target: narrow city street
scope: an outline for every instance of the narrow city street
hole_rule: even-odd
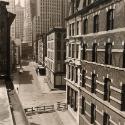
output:
[[[51,91],[46,81],[46,76],[41,76],[38,74],[37,76],[35,69],[36,66],[35,63],[31,62],[27,62],[23,63],[23,73],[19,74],[18,71],[15,75],[14,73],[14,85],[17,92],[19,96],[21,102],[23,106],[23,108],[28,108],[37,106],[52,105],[52,104],[55,105],[58,103],[56,102],[65,102],[65,91],[63,90],[57,90]],[[36,114],[34,115],[28,116],[28,119],[31,124],[32,125],[60,125],[65,124],[60,120],[60,116],[58,114],[58,110],[56,113],[55,111],[53,112],[40,114]],[[69,114],[70,119],[72,120],[72,117]],[[65,116],[65,112],[63,115]],[[74,120],[73,123],[74,124],[75,124]]]

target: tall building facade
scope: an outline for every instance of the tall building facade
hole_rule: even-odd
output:
[[[43,0],[37,0],[37,13],[38,15],[41,19],[41,35],[46,34],[51,30],[49,29],[53,29],[55,27],[63,27],[64,29],[65,25],[65,19],[68,15],[69,7],[69,2],[70,4],[69,0],[45,0],[47,1]],[[40,64],[45,65],[44,63],[45,57],[46,56],[41,54],[43,53],[40,54],[39,52],[40,56],[37,58],[39,59],[39,63],[42,63]],[[46,53],[48,53],[44,51],[48,51],[44,49],[47,49],[45,48],[41,48],[41,50],[42,50]],[[46,44],[44,40],[44,44],[44,45],[40,47],[42,47],[47,44],[47,42]],[[42,58],[40,60],[40,57],[44,57]]]
[[[66,51],[65,42],[66,31],[65,28],[54,28],[51,30],[50,31],[47,36],[47,56],[45,60],[46,60],[46,74],[48,82],[48,83],[52,88],[65,86],[65,79],[64,81],[65,75],[65,61],[64,63]]]
[[[72,114],[77,121],[79,125],[88,125],[92,124],[97,125],[125,125],[125,85],[124,81],[125,73],[125,20],[124,22],[125,16],[125,1],[123,0],[116,1],[116,0],[77,0],[71,2],[69,17],[65,20],[67,20],[67,41],[66,46],[67,44],[66,50],[67,48],[66,55],[66,88],[67,96],[66,98],[68,106],[68,109]]]
[[[17,5],[15,6],[16,14],[16,20],[15,18],[16,24],[16,33],[15,37],[19,39],[23,40],[23,34],[24,20],[24,8],[21,6],[20,1],[21,0],[19,0]]]
[[[69,5],[69,1],[67,0],[45,0],[47,1],[43,0],[38,0],[38,8],[40,8],[40,12],[36,12],[41,16],[41,29],[42,27],[41,31],[42,33],[46,33],[51,29],[49,28],[58,27],[65,27],[65,19],[68,15]]]
[[[23,42],[28,43],[29,46],[32,46],[32,19],[31,8],[30,3],[31,5],[31,0],[25,0],[24,14],[24,37]]]

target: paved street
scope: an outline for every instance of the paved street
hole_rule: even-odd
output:
[[[60,101],[63,102],[65,102],[65,91],[61,90],[50,91],[50,90],[46,82],[46,77],[44,76],[37,76],[35,70],[35,64],[31,62],[31,63],[28,64],[28,63],[23,66],[24,72],[21,74],[16,73],[14,79],[15,88],[16,88],[18,94],[24,108],[26,108],[43,105],[55,104]],[[28,120],[30,121],[31,125],[63,125],[63,123],[60,118],[59,114],[58,113],[60,112],[52,112],[50,113],[37,114],[30,116],[28,116]],[[64,117],[66,112],[61,115],[65,114],[64,115]],[[72,120],[72,116],[71,119],[69,120]],[[67,121],[69,121],[68,119]],[[74,124],[75,125],[75,121]],[[70,115],[69,116],[70,118]]]

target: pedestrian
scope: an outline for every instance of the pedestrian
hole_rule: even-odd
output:
[[[18,86],[17,88],[17,93],[19,93]]]

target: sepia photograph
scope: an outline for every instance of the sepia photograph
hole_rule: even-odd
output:
[[[0,125],[125,125],[125,0],[0,0]]]

